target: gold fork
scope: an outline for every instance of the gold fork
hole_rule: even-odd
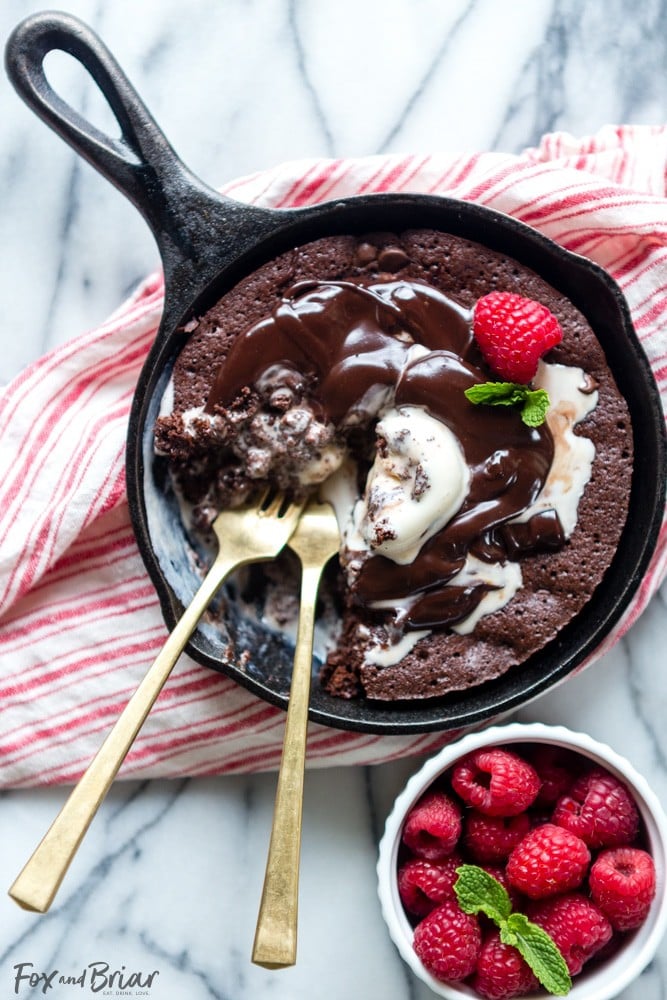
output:
[[[294,965],[296,960],[299,868],[306,744],[312,663],[313,636],[317,596],[322,573],[329,560],[339,551],[340,537],[338,524],[331,505],[310,502],[288,544],[299,558],[302,566],[300,609],[292,677],[267,864],[252,956],[253,963],[273,969]]]
[[[267,492],[257,506],[221,512],[212,525],[219,544],[217,556],[196,594],[169,636],[163,647],[44,837],[9,890],[9,895],[24,909],[39,912],[47,911],[88,828],[149,712],[201,617],[229,572],[243,565],[274,558],[286,544],[298,524],[303,506]]]

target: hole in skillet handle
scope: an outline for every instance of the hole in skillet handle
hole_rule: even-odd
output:
[[[157,339],[158,343],[175,327],[172,318],[182,316],[237,250],[273,228],[273,213],[227,199],[199,179],[181,161],[108,48],[88,25],[72,15],[55,11],[32,14],[16,26],[5,45],[5,64],[8,77],[20,96],[39,117],[131,201],[146,220],[158,246],[165,277],[165,309]],[[47,54],[62,51],[77,60],[90,75],[114,115],[120,129],[120,139],[105,134],[62,99],[48,81],[43,64]]]
[[[369,732],[406,733],[455,729],[481,724],[530,700],[567,675],[592,652],[626,609],[648,565],[664,511],[665,443],[661,404],[650,369],[634,332],[623,296],[609,276],[595,265],[564,250],[519,222],[479,206],[428,196],[377,195],[300,210],[278,212],[242,205],[220,196],[197,179],[182,164],[105,46],[89,28],[68,15],[48,13],[32,16],[20,24],[7,42],[7,71],[18,92],[42,119],[135,203],[154,233],[165,269],[165,309],[159,333],[138,382],[128,433],[127,475],[130,510],[142,556],[158,592],[167,623],[172,626],[180,611],[183,583],[193,577],[193,558],[173,499],[166,492],[153,456],[153,426],[163,391],[182,341],[176,327],[225,293],[241,277],[289,247],[330,234],[426,227],[455,234],[497,250],[524,264],[570,298],[594,328],[632,415],[636,457],[628,520],[612,567],[582,614],[547,647],[521,667],[481,687],[434,702],[388,706],[334,699],[314,685],[310,717],[329,726]],[[226,637],[200,629],[190,643],[189,652],[202,663],[224,671],[268,701],[286,707],[292,647],[285,639],[247,619],[232,603],[226,625],[235,646],[249,651],[248,662],[226,656]],[[84,120],[51,89],[43,70],[44,55],[57,48],[67,52],[85,66],[107,99],[121,127],[121,140],[109,138]]]

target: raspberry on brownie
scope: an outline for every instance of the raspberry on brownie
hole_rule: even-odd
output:
[[[478,299],[473,311],[473,333],[485,359],[496,374],[510,382],[527,383],[534,379],[540,358],[563,340],[563,333],[558,320],[546,307],[537,302],[509,292],[492,292]]]

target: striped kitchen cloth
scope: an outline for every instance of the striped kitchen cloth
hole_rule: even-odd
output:
[[[73,782],[79,776],[163,643],[166,633],[156,597],[139,556],[128,517],[123,468],[127,419],[135,381],[159,323],[162,304],[162,276],[154,275],[101,327],[67,343],[30,366],[0,393],[0,787]],[[413,155],[291,162],[228,184],[223,190],[234,198],[267,206],[295,207],[362,193],[399,191],[449,195],[479,203],[512,215],[607,269],[621,285],[665,402],[667,391],[667,238],[667,131],[666,127],[607,127],[583,141],[562,133],[547,135],[539,145],[518,156],[497,153]],[[284,715],[226,678],[183,656],[164,689],[122,769],[122,778],[217,774],[272,769],[279,763]],[[309,731],[309,765],[372,763],[432,751],[453,738],[453,733],[389,737],[338,731],[312,724]],[[664,524],[650,569],[623,620],[603,646],[608,649],[643,610],[665,574],[667,532]]]

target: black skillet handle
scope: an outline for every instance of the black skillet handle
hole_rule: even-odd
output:
[[[194,297],[199,287],[223,268],[226,259],[271,229],[273,213],[224,198],[193,175],[180,160],[108,49],[88,26],[73,16],[59,12],[42,12],[26,18],[15,29],[7,42],[5,58],[8,76],[21,97],[55,131],[132,201],[147,221],[157,241],[163,263],[166,285],[176,284],[181,298]],[[105,134],[76,111],[53,90],[46,77],[43,63],[47,54],[57,49],[70,54],[84,66],[99,88],[117,119],[121,133],[119,140]]]

